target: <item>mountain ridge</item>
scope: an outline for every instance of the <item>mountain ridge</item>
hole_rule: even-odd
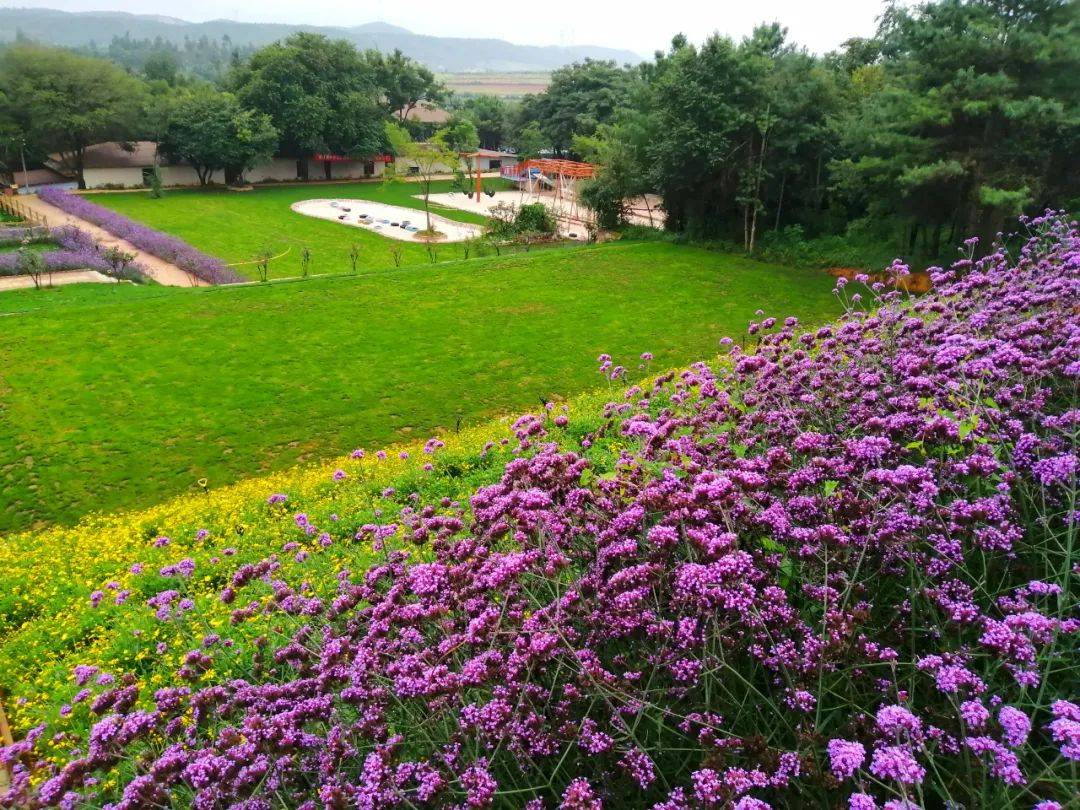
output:
[[[587,45],[573,46],[540,46],[516,44],[497,38],[442,37],[415,33],[396,25],[378,21],[352,26],[323,26],[276,23],[255,23],[221,19],[197,23],[165,15],[145,15],[114,11],[70,12],[46,8],[0,8],[0,43],[13,41],[18,33],[44,43],[69,47],[106,46],[113,36],[129,35],[138,39],[158,37],[177,44],[204,36],[215,40],[227,35],[235,45],[263,46],[301,30],[348,40],[358,47],[390,51],[398,49],[437,72],[460,73],[548,71],[587,58],[613,60],[620,64],[640,62],[643,58],[632,51]]]

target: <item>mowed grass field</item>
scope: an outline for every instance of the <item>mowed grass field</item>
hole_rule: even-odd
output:
[[[241,263],[234,269],[254,280],[259,274],[251,263],[263,247],[282,257],[270,263],[270,276],[275,278],[294,277],[301,274],[300,254],[305,246],[311,251],[310,274],[343,273],[350,269],[349,249],[355,242],[360,248],[359,268],[369,270],[395,267],[391,249],[402,250],[402,265],[431,261],[425,245],[390,239],[365,229],[299,214],[290,209],[292,203],[315,198],[364,199],[418,210],[417,223],[424,217],[420,183],[402,181],[393,183],[369,182],[304,185],[259,186],[250,192],[192,189],[167,190],[162,198],[155,200],[146,192],[99,193],[86,195],[88,199],[165,232],[176,235],[198,248],[229,263]],[[457,221],[484,224],[484,216],[432,204],[432,212]],[[437,260],[463,258],[461,245],[445,244],[437,247]],[[486,186],[498,190],[514,188],[510,182],[497,179],[485,179]],[[432,184],[432,194],[450,192],[451,181],[443,180]]]
[[[420,438],[497,415],[541,407],[539,402],[602,385],[595,356],[606,351],[636,374],[639,353],[653,351],[657,370],[716,354],[721,336],[740,336],[757,309],[817,322],[839,314],[830,278],[819,272],[774,266],[690,247],[654,242],[616,242],[300,281],[200,289],[92,285],[0,294],[0,508],[0,533],[50,523],[73,522],[85,513],[151,505],[177,493],[197,491],[203,477],[211,488],[249,476],[352,450]]]
[[[550,84],[550,72],[508,72],[506,73],[461,73],[441,74],[437,77],[453,92],[461,94],[490,95],[506,98],[519,98],[526,94],[535,94],[544,92]]]

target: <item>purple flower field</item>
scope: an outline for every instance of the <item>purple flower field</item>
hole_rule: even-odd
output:
[[[41,254],[48,271],[55,271],[89,269],[115,276],[114,270],[105,259],[97,243],[85,232],[70,226],[61,226],[48,230],[48,239],[58,245],[60,249],[47,251]],[[0,254],[0,276],[17,275],[20,271],[18,254],[12,251]],[[131,263],[124,269],[123,276],[132,280],[141,281],[147,277],[136,263]]]
[[[235,808],[527,807],[572,810],[809,807],[850,808],[1020,807],[1047,810],[1075,805],[1080,776],[1078,435],[1080,431],[1080,235],[1074,222],[1049,214],[1023,223],[1031,238],[1012,251],[1002,249],[931,271],[936,291],[918,299],[881,284],[839,281],[837,293],[849,306],[842,320],[807,332],[793,318],[764,317],[750,325],[747,348],[725,339],[723,358],[621,390],[625,369],[599,358],[613,392],[598,429],[572,439],[554,412],[523,416],[513,424],[515,452],[496,483],[475,489],[467,503],[416,497],[348,538],[379,561],[366,570],[342,570],[328,592],[283,572],[278,554],[213,571],[232,622],[194,634],[184,664],[154,692],[132,675],[81,667],[73,674],[96,721],[87,739],[67,738],[43,724],[1,754],[14,773],[9,805]],[[183,583],[203,573],[178,554],[145,607],[144,628],[194,614]],[[596,474],[590,453],[613,437],[620,449],[612,472]],[[218,683],[206,673],[236,655],[249,662],[245,677]],[[305,512],[293,517],[297,540],[320,531]],[[269,494],[268,509],[289,509],[286,494]],[[253,643],[236,639],[251,625],[261,628]]]
[[[241,282],[246,280],[220,260],[203,253],[182,240],[147,227],[122,215],[58,188],[47,187],[38,192],[42,200],[70,214],[92,223],[129,242],[138,248],[176,265],[186,272],[212,284],[225,284]]]

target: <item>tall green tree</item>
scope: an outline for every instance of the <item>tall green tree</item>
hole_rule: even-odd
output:
[[[470,118],[476,127],[481,147],[494,150],[500,149],[508,144],[510,135],[510,106],[502,99],[496,96],[482,95],[470,98],[464,101],[460,108],[461,113]]]
[[[664,198],[668,227],[701,235],[717,233],[733,216],[743,170],[753,159],[751,149],[757,126],[756,117],[762,110],[759,102],[763,77],[759,62],[746,57],[732,40],[714,34],[699,49],[682,41],[675,41],[670,52],[658,63],[650,94],[652,138],[649,154],[654,168],[657,190]]]
[[[278,133],[280,153],[301,160],[300,171],[306,171],[306,160],[314,153],[329,153],[361,157],[384,151],[386,144],[383,128],[385,117],[380,101],[375,71],[350,43],[308,33],[299,33],[257,51],[248,62],[235,68],[230,83],[242,106],[267,114]]]
[[[429,69],[395,49],[391,54],[383,54],[375,50],[366,51],[362,57],[371,70],[385,109],[402,125],[408,118],[409,114],[421,101],[433,105],[441,105],[447,98],[447,90]]]
[[[526,96],[522,103],[519,129],[531,122],[535,122],[554,150],[560,154],[569,153],[575,136],[588,136],[594,134],[598,126],[613,122],[618,111],[628,103],[635,78],[633,71],[619,67],[612,61],[587,60],[553,71],[550,85],[543,94]]]
[[[450,145],[451,131],[445,128],[439,130],[428,140],[421,142],[415,141],[404,127],[393,122],[386,122],[385,127],[387,138],[396,157],[402,159],[387,167],[386,182],[394,182],[400,179],[400,162],[406,162],[415,168],[420,180],[426,220],[426,227],[421,236],[436,237],[440,235],[433,227],[429,201],[432,183],[437,175],[450,171],[456,171],[459,165],[459,152]]]
[[[879,90],[864,95],[840,130],[851,156],[836,165],[838,185],[876,217],[899,217],[907,221],[910,247],[920,235],[931,253],[938,252],[942,240],[975,233],[987,239],[1019,212],[1063,203],[1077,188],[1076,150],[1080,135],[1080,30],[1077,4],[1068,0],[943,0],[914,7],[890,6],[880,24],[877,39],[884,79]]]
[[[0,119],[25,139],[30,150],[38,154],[58,153],[63,164],[76,173],[80,187],[85,187],[83,173],[85,148],[93,144],[105,141],[127,141],[140,137],[139,114],[145,95],[145,87],[141,82],[110,62],[60,49],[20,42],[4,50],[0,57]]]
[[[159,145],[160,150],[172,159],[187,162],[195,169],[201,184],[205,185],[216,171],[223,170],[230,182],[240,181],[247,170],[272,156],[277,146],[277,133],[267,114],[243,109],[233,94],[215,91],[210,88],[201,88],[183,95],[169,110],[164,134]]]

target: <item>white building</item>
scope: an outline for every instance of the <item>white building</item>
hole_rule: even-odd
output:
[[[157,144],[152,141],[138,141],[131,144],[131,150],[112,142],[95,144],[84,150],[83,175],[87,189],[138,188],[148,186],[154,165],[158,166],[164,186],[178,187],[199,185],[199,178],[193,167],[185,163],[175,163],[157,153]],[[335,155],[313,155],[309,158],[300,160],[276,157],[245,172],[245,179],[253,183],[292,181],[303,179],[321,179],[340,180],[379,177],[383,172],[388,156],[375,156],[366,160],[358,160]],[[50,168],[69,177],[75,175],[75,168],[63,161],[59,155],[52,155],[47,162]],[[209,181],[223,185],[226,181],[222,171],[215,171]],[[301,174],[306,166],[307,178]]]
[[[148,185],[155,163],[159,169],[163,187],[199,186],[199,177],[191,165],[172,162],[157,152],[157,144],[152,141],[136,141],[126,147],[110,142],[92,145],[84,151],[83,176],[87,189],[120,189],[141,188]],[[330,154],[314,154],[307,158],[300,159],[276,157],[255,166],[245,173],[245,179],[251,183],[294,182],[304,180],[358,180],[382,177],[387,163],[395,162],[393,155],[378,155],[362,159]],[[469,156],[468,160],[483,172],[499,171],[501,167],[512,163],[517,159],[510,153],[481,149]],[[62,161],[59,155],[51,155],[48,164],[55,182],[73,183],[75,168]],[[226,181],[223,171],[215,171],[209,182],[223,185]],[[417,174],[418,168],[404,160],[401,174]],[[451,167],[439,167],[440,172],[452,173]],[[467,161],[463,158],[462,169]]]

